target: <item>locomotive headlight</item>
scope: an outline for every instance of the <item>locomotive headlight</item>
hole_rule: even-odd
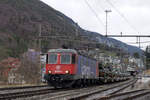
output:
[[[70,72],[67,70],[64,72],[67,74]]]
[[[50,71],[48,71],[50,75],[51,73],[53,72],[49,70]]]

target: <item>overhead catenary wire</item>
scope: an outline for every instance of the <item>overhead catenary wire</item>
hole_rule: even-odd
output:
[[[100,10],[101,9],[103,13],[105,9],[106,10],[105,8],[101,6],[97,6],[98,2],[100,4],[102,3],[98,0],[94,1],[96,0],[93,1],[96,7]]]
[[[101,4],[100,0],[95,0],[98,1],[94,3],[97,5],[98,4]],[[103,7],[101,6],[97,6],[100,8],[104,11],[105,10],[107,10]]]
[[[91,11],[95,16],[99,22],[104,28],[105,26],[102,20],[101,20],[96,12],[91,6],[88,2],[87,0],[84,0],[86,4],[89,8]]]
[[[113,9],[118,13],[123,20],[127,23],[129,27],[137,33],[139,33],[135,26],[131,23],[125,15],[117,8],[112,0],[105,0],[107,4],[111,6],[112,8]],[[139,44],[139,47],[141,47],[140,43],[141,44],[145,44],[150,42],[150,41],[147,41],[141,42],[140,38],[138,41],[139,42],[133,43],[134,42],[130,43],[132,42],[128,43],[129,44]],[[96,6],[97,10],[95,11],[99,10],[102,11],[100,10],[104,10],[106,9],[101,6],[98,6],[97,8]],[[101,1],[97,0],[97,2],[98,3],[94,2],[95,0],[92,2],[95,4],[100,3],[99,4],[101,3],[99,2]],[[91,7],[91,2],[90,5]],[[117,1],[116,0],[116,2],[117,2]],[[95,5],[94,7],[95,8]],[[95,10],[95,9],[94,9],[94,10]]]
[[[139,42],[143,44],[146,43],[150,43],[150,41],[142,41],[144,42]],[[130,44],[138,44],[138,42],[127,42]]]
[[[93,42],[95,41],[91,42],[93,41],[81,40],[77,40],[71,39],[73,37],[70,37],[70,40],[69,38],[64,39],[64,38],[56,36],[40,36],[39,39],[40,39],[44,38],[45,40],[50,39],[62,40],[63,41],[75,42],[87,44],[102,44],[98,42]]]
[[[135,28],[125,16],[124,14],[120,12],[120,11],[113,3],[108,0],[105,1],[110,5],[110,6],[114,8],[114,9],[126,22],[134,31],[138,33],[137,29]]]

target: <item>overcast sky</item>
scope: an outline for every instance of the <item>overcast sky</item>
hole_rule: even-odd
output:
[[[134,34],[135,35],[150,35],[150,0],[41,0],[57,10],[63,13],[71,18],[83,28],[88,30],[97,32],[101,34],[105,35],[105,31],[106,15],[104,11],[107,9],[113,11],[109,13],[108,14],[108,35],[110,35],[114,34],[119,35],[121,31],[124,35]],[[135,43],[137,39],[135,38],[115,38],[131,45],[139,46],[137,45],[139,44],[129,44],[131,43]],[[141,42],[150,41],[150,38],[141,38]],[[146,45],[150,45],[150,43],[143,43],[145,44],[141,44],[143,48],[142,48],[143,50],[146,46]],[[96,16],[97,14],[98,18]],[[89,3],[89,7],[88,5]]]

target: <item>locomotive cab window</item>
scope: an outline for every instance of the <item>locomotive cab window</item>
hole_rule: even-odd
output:
[[[57,62],[57,54],[49,54],[48,59],[48,63],[51,64],[56,64]]]
[[[69,54],[61,54],[61,64],[71,64],[71,55]]]

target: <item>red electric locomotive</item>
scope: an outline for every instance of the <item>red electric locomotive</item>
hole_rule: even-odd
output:
[[[109,67],[102,68],[105,66],[103,66],[94,59],[84,56],[80,54],[75,50],[71,49],[52,49],[48,51],[46,65],[46,72],[44,77],[47,81],[49,85],[56,87],[54,88],[61,87],[83,86],[97,83],[106,82],[104,83],[109,82],[120,81],[124,79],[128,79],[129,76],[124,74],[119,71],[115,70],[115,71],[108,68]],[[108,66],[111,67],[112,69],[112,66]]]
[[[71,49],[52,49],[48,51],[47,58],[46,70],[45,79],[47,80],[48,84],[54,86],[55,88],[60,87],[70,87],[76,85],[83,85],[88,83],[86,82],[90,83],[94,82],[98,79],[98,75],[99,71],[98,70],[98,66],[97,61],[93,59],[88,59],[90,58],[81,55],[76,52],[78,51]]]

